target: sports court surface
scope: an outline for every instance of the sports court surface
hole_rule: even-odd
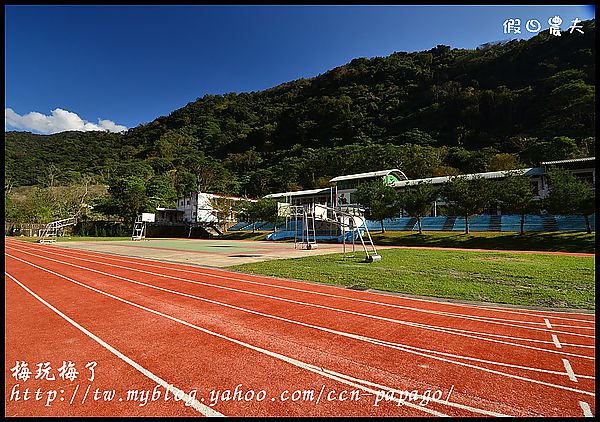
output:
[[[595,315],[471,305],[356,291],[337,287],[236,273],[218,269],[115,254],[5,239],[5,415],[10,416],[419,416],[592,416],[595,412]]]
[[[319,243],[317,249],[307,250],[302,250],[299,243],[297,249],[294,248],[294,242],[288,243],[265,241],[232,240],[178,239],[149,239],[142,241],[121,240],[115,241],[85,241],[61,242],[60,246],[146,258],[215,267],[223,267],[266,260],[298,257],[342,252],[343,245]],[[362,251],[360,243],[355,249]],[[347,245],[347,250],[351,250],[351,245]]]

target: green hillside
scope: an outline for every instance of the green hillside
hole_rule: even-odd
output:
[[[544,160],[594,155],[595,114],[594,107],[595,71],[595,24],[594,20],[585,22],[584,34],[564,32],[560,38],[545,31],[529,40],[490,43],[475,50],[454,49],[441,45],[428,51],[412,53],[397,52],[387,57],[359,58],[316,77],[289,82],[264,91],[204,96],[171,113],[121,134],[68,132],[51,135],[35,135],[24,132],[6,132],[5,137],[5,176],[15,185],[34,185],[48,178],[46,165],[51,162],[56,170],[57,181],[67,183],[85,174],[93,175],[99,183],[107,183],[116,176],[136,175],[147,181],[169,185],[178,195],[194,189],[255,197],[271,192],[326,186],[328,179],[336,175],[400,167],[410,178],[505,169],[536,164]]]

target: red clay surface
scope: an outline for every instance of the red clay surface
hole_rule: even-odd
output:
[[[349,290],[337,287],[235,273],[228,271],[28,243],[7,239],[5,243],[5,349],[5,416],[194,416],[219,414],[230,416],[588,416],[595,413],[595,315],[459,304]],[[60,379],[58,369],[64,362],[73,362],[78,372],[76,379]],[[36,365],[49,363],[56,380],[40,379]],[[26,362],[32,375],[28,378],[18,371]],[[96,361],[94,380],[86,365]],[[28,388],[29,400],[23,399]]]

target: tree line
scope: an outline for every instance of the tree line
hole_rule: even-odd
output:
[[[259,92],[206,95],[173,112],[120,134],[97,132],[67,132],[51,135],[11,132],[5,134],[5,174],[16,186],[37,185],[50,162],[60,170],[63,183],[71,183],[84,176],[94,177],[104,184],[111,184],[114,177],[138,176],[146,179],[156,176],[167,177],[179,197],[196,190],[257,198],[269,193],[323,187],[333,176],[399,167],[412,179],[536,166],[543,161],[593,156],[595,148],[595,23],[593,19],[583,23],[584,34],[566,32],[559,38],[544,31],[530,39],[491,44],[470,50],[440,45],[430,50],[410,53],[397,52],[385,57],[359,58],[315,77],[293,81]],[[136,174],[123,174],[123,166],[141,170]]]
[[[537,191],[532,185],[529,177],[508,171],[502,184],[482,177],[468,178],[464,176],[451,177],[442,187],[435,187],[430,183],[424,182],[398,190],[379,181],[360,184],[356,192],[356,200],[366,207],[366,217],[380,222],[382,232],[385,232],[384,220],[397,217],[404,213],[417,219],[418,231],[422,234],[421,219],[431,212],[433,202],[440,197],[445,203],[443,214],[462,217],[465,221],[465,234],[469,233],[469,218],[500,207],[503,214],[518,214],[520,218],[520,233],[524,234],[524,223],[526,214],[536,214],[543,210],[551,214],[580,215],[584,217],[587,232],[591,233],[589,216],[595,212],[595,191],[590,188],[589,184],[573,175],[570,171],[559,168],[553,168],[548,171],[549,195],[543,199],[537,199]]]
[[[503,214],[516,214],[520,216],[520,234],[524,233],[525,215],[538,213],[543,210],[551,214],[580,215],[584,217],[587,232],[591,233],[589,218],[595,211],[595,193],[586,182],[573,175],[570,171],[559,168],[551,168],[548,174],[550,193],[543,199],[537,199],[538,192],[532,185],[530,178],[515,172],[507,172],[501,184],[482,177],[468,178],[464,176],[451,177],[443,186],[437,187],[428,182],[424,182],[398,189],[376,180],[359,184],[355,193],[357,202],[364,206],[366,218],[381,222],[381,232],[385,232],[384,220],[405,215],[416,218],[419,234],[423,233],[421,219],[431,213],[434,201],[441,198],[446,204],[442,210],[445,215],[459,216],[465,219],[465,234],[470,233],[469,218],[500,207]],[[241,201],[235,204],[235,211],[239,220],[253,225],[258,222],[266,222],[274,225],[284,220],[278,213],[277,200],[262,198],[256,201]]]
[[[543,209],[551,214],[580,215],[585,218],[587,232],[591,233],[589,216],[595,212],[595,191],[586,183],[567,170],[551,168],[548,175],[550,192],[546,198],[539,200],[529,177],[509,171],[501,184],[482,177],[453,176],[441,188],[425,182],[398,190],[377,180],[360,184],[356,192],[356,201],[365,207],[367,218],[380,222],[383,233],[385,229],[384,220],[405,215],[416,218],[418,230],[422,233],[421,219],[430,214],[433,202],[440,197],[445,203],[443,214],[464,217],[466,233],[469,233],[469,219],[474,216],[500,207],[503,214],[520,214],[520,233],[524,233],[524,215],[540,213]],[[76,216],[82,221],[105,220],[110,217],[123,221],[126,227],[131,227],[137,216],[144,212],[153,212],[166,199],[175,203],[176,193],[164,177],[152,177],[146,184],[142,178],[132,176],[117,179],[108,189],[108,194],[91,188],[89,179],[86,184],[61,187],[50,185],[36,188],[28,194],[24,202],[18,203],[11,199],[12,186],[5,186],[5,220],[12,222],[28,222],[45,223],[68,216]],[[252,201],[248,200],[235,201],[231,209],[219,210],[219,215],[228,216],[233,212],[239,220],[249,223],[266,222],[274,225],[282,221],[278,213],[276,200],[264,198]]]
[[[5,132],[5,187],[35,186],[27,207],[5,188],[6,218],[42,221],[71,214],[78,201],[66,199],[69,188],[73,193],[91,183],[105,186],[104,194],[87,198],[89,216],[115,216],[131,222],[138,211],[152,211],[156,206],[173,207],[176,199],[197,191],[259,199],[269,193],[326,187],[334,176],[398,167],[411,179],[513,169],[539,165],[542,161],[578,158],[595,155],[595,20],[584,22],[584,34],[564,32],[562,37],[550,36],[546,30],[528,40],[491,43],[474,50],[452,48],[442,45],[426,51],[410,53],[397,52],[385,57],[359,58],[315,77],[288,82],[263,91],[204,96],[167,115],[119,134],[96,132],[65,132],[52,135],[39,135],[23,132]]]

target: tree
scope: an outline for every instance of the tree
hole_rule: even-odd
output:
[[[595,193],[585,181],[579,179],[570,172],[560,168],[553,168],[548,171],[550,193],[544,200],[544,206],[549,213],[556,214],[574,214],[584,216],[586,224],[587,233],[591,233],[591,229],[588,216],[595,212]]]
[[[432,203],[436,200],[438,193],[438,189],[434,188],[430,183],[420,182],[419,184],[413,187],[407,187],[400,191],[398,200],[402,208],[409,216],[417,218],[419,234],[422,234],[421,217],[425,216],[432,209]]]
[[[198,187],[198,181],[196,176],[192,173],[184,169],[177,169],[175,173],[175,179],[174,186],[178,197],[182,197],[187,195],[191,192],[196,191]]]
[[[482,177],[476,177],[469,179],[463,176],[457,176],[451,178],[442,189],[442,195],[448,205],[450,210],[456,215],[464,216],[465,220],[465,233],[469,235],[469,217],[483,212],[491,205],[495,190],[495,184],[489,180]]]
[[[56,216],[56,209],[53,205],[53,198],[48,188],[42,188],[38,186],[27,197],[23,204],[21,204],[22,212],[22,216],[25,221],[33,223],[50,223]]]
[[[530,138],[530,142],[520,154],[526,162],[530,162],[534,163],[546,160],[559,160],[580,157],[581,155],[576,141],[571,138],[563,136],[558,136],[548,140],[538,140],[534,138]]]
[[[517,154],[503,153],[499,153],[490,159],[488,170],[491,171],[496,171],[509,170],[524,167],[519,163]]]
[[[11,198],[11,191],[13,186],[13,182],[10,176],[7,176],[7,172],[5,167],[5,188],[4,192],[5,198],[5,220],[6,220],[10,219],[11,215],[12,208],[13,202]]]
[[[151,209],[154,209],[158,207],[172,207],[177,199],[177,193],[170,178],[167,176],[160,175],[162,176],[155,176],[146,182],[146,194],[148,198],[148,204]]]
[[[393,218],[399,215],[400,211],[400,206],[396,189],[389,185],[384,184],[378,179],[373,181],[364,183],[359,185],[355,193],[356,202],[366,207],[365,217],[381,222],[382,233],[385,233],[384,219],[389,218]]]
[[[240,201],[235,204],[235,211],[240,221],[244,221],[253,224],[253,233],[255,230],[255,223],[260,222],[266,222],[271,223],[275,226],[282,218],[278,216],[277,201],[272,199],[262,198],[255,201]]]
[[[263,160],[260,154],[252,147],[248,150],[240,153],[229,153],[224,163],[224,165],[228,170],[237,172],[239,174],[247,173],[247,172],[256,170],[260,165]]]
[[[234,212],[237,216],[238,220],[248,223],[252,223],[253,233],[255,230],[255,223],[260,220],[257,210],[254,206],[254,202],[247,200],[242,200],[234,203]]]
[[[220,160],[207,156],[201,152],[194,155],[190,154],[181,157],[176,166],[179,176],[176,185],[180,194],[182,189],[189,189],[191,181],[195,176],[196,184],[191,191],[197,191],[227,194],[235,194],[237,180],[236,181],[223,166]],[[190,191],[184,192],[189,193]]]
[[[210,201],[217,219],[217,224],[222,225],[230,221],[230,218],[235,211],[237,210],[236,205],[237,201],[225,198],[217,197],[210,200]]]
[[[261,198],[254,202],[252,207],[257,216],[259,221],[263,221],[271,223],[275,226],[279,222],[281,221],[281,217],[278,214],[277,201],[273,199]]]
[[[113,180],[108,189],[109,196],[100,201],[96,207],[102,212],[109,215],[117,215],[123,218],[128,225],[132,227],[137,216],[150,207],[146,191],[145,181],[142,178],[134,176],[129,176],[124,178],[117,178]]]
[[[401,136],[402,143],[407,144],[412,144],[425,146],[430,145],[434,145],[437,141],[428,133],[423,131],[416,128],[411,129],[411,130],[404,132]]]
[[[247,173],[246,174],[242,181],[242,193],[251,197],[258,197],[266,195],[272,192],[271,190],[274,177],[274,172],[270,167]]]
[[[501,207],[503,212],[511,213],[520,215],[520,234],[524,234],[524,220],[526,214],[538,211],[540,206],[539,201],[535,199],[536,193],[531,183],[529,177],[508,172],[505,181],[499,188],[499,195]]]

